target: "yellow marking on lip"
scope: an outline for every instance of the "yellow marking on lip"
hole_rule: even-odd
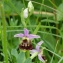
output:
[[[29,40],[29,38],[25,37],[23,37],[23,41],[25,39]]]

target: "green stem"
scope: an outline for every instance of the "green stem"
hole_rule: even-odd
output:
[[[23,10],[22,8],[21,15],[21,21],[25,29],[27,27],[26,24],[25,19],[23,14]]]
[[[52,53],[58,57],[59,58],[61,58],[61,56],[50,50],[45,48],[45,50],[46,50]]]
[[[23,0],[24,7],[26,8],[25,1]]]
[[[54,51],[55,53],[57,48],[58,42],[58,41],[57,41]],[[54,54],[53,55],[50,62],[51,63],[53,62]]]
[[[39,23],[33,33],[33,34],[37,34],[38,31],[41,25],[41,23]]]
[[[8,59],[7,48],[7,42],[6,29],[6,22],[5,18],[3,5],[1,1],[0,4],[0,6],[2,19],[2,23],[3,27],[2,32],[2,44],[4,56],[4,59],[5,63],[8,63]]]
[[[29,58],[30,56],[30,51],[28,49],[26,52],[26,58]]]

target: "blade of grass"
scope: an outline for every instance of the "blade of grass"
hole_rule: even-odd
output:
[[[61,58],[61,56],[50,50],[46,48],[44,49],[52,53],[59,58]]]
[[[41,23],[39,23],[33,33],[33,34],[37,34],[38,31],[40,27]]]
[[[63,61],[63,56],[58,62],[59,63],[61,63],[62,59]]]
[[[57,41],[54,52],[56,52],[56,49],[59,41]],[[54,54],[53,55],[50,62],[51,63],[53,62]]]
[[[4,59],[5,63],[8,63],[8,59],[7,48],[7,40],[6,36],[7,38],[6,33],[6,23],[4,10],[3,4],[4,3],[0,2],[0,6],[2,18],[2,26],[3,24],[2,33],[2,44],[4,56]]]
[[[24,10],[22,8],[21,15],[21,21],[25,29],[27,26],[25,20],[23,13]]]

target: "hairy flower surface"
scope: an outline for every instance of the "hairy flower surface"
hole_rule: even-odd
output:
[[[29,50],[33,49],[32,48],[32,43],[31,42],[33,41],[30,41],[34,38],[40,38],[40,36],[39,35],[29,34],[29,30],[25,28],[24,29],[24,34],[20,33],[19,34],[15,34],[14,37],[18,37],[22,38],[22,41],[20,43],[19,48]]]
[[[43,62],[45,62],[43,57],[42,56],[42,52],[40,48],[41,44],[42,46],[43,41],[40,41],[38,44],[37,42],[36,49],[34,49],[30,50],[30,54],[32,55],[37,52],[38,52],[38,59]]]

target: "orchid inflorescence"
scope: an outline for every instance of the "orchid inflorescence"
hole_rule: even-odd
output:
[[[24,18],[28,18],[28,16],[29,16],[33,13],[34,9],[34,7],[31,1],[29,1],[28,4],[27,8],[24,9],[23,14]]]
[[[26,50],[30,51],[31,57],[30,58],[32,59],[38,55],[38,59],[43,62],[45,62],[45,60],[43,56],[43,50],[40,49],[41,45],[42,45],[43,41],[41,41],[36,44],[36,48],[34,50],[32,43],[32,39],[36,38],[40,38],[40,36],[39,35],[29,34],[29,30],[25,28],[24,29],[24,33],[15,34],[14,37],[18,37],[23,39],[21,40],[19,45],[19,49]],[[29,16],[33,13],[34,9],[34,7],[31,1],[28,2],[28,7],[23,10],[23,16],[24,18],[28,18],[28,16]]]
[[[25,28],[24,29],[24,34],[20,33],[19,34],[15,34],[14,37],[18,37],[23,39],[21,40],[19,45],[19,49],[25,50],[29,50],[31,55],[33,56],[33,54],[37,52],[38,58],[40,61],[45,62],[43,57],[42,56],[43,53],[41,52],[43,52],[40,48],[41,44],[42,46],[43,41],[41,41],[38,43],[37,44],[35,49],[33,49],[32,43],[32,39],[36,38],[40,38],[40,36],[39,35],[29,34],[29,30]]]

